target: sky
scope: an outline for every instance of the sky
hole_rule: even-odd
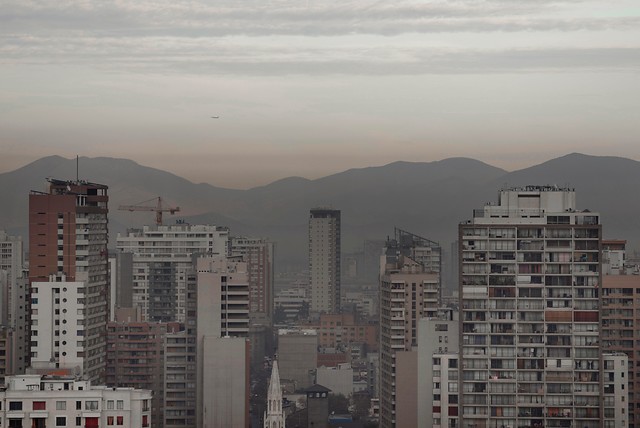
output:
[[[583,1],[579,0],[436,0],[432,1],[308,0],[235,0],[231,1],[165,0],[2,0],[0,10],[0,172],[10,171],[46,155],[126,158],[178,174],[192,181],[233,188],[249,188],[292,175],[315,178],[352,168],[381,165],[399,160],[428,162],[457,156],[472,157],[511,171],[572,152],[640,158],[640,2],[636,0]]]

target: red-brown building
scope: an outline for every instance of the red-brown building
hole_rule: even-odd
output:
[[[49,282],[51,275],[65,276],[67,281],[84,282],[82,290],[89,305],[85,318],[86,329],[82,333],[82,349],[78,350],[84,354],[83,373],[86,378],[98,383],[104,382],[109,289],[107,243],[108,235],[108,203],[107,186],[79,180],[69,181],[49,179],[49,192],[32,191],[29,197],[29,283],[38,282]]]
[[[164,382],[165,378],[164,367],[164,343],[166,334],[178,331],[180,327],[180,323],[126,322],[109,322],[107,341],[107,367],[106,380],[108,386],[117,387],[131,387],[139,389],[145,389],[153,391],[152,406],[152,427],[164,427]]]
[[[319,343],[320,347],[337,347],[341,344],[358,343],[362,343],[366,345],[369,352],[378,350],[378,337],[377,326],[364,322],[358,322],[353,314],[321,314],[318,323],[312,323],[307,327],[316,329],[318,333]]]

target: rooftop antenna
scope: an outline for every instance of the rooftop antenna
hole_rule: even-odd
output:
[[[76,183],[79,183],[79,155],[77,155],[76,158]]]

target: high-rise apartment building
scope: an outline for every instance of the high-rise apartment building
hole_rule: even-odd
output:
[[[28,292],[27,276],[24,270],[23,244],[21,237],[11,236],[0,230],[0,375],[0,384],[4,383],[4,376],[24,373],[28,359],[29,351],[30,331],[27,324]]]
[[[459,373],[458,368],[459,354],[459,321],[453,318],[455,313],[451,311],[443,311],[440,317],[434,318],[422,318],[419,322],[419,333],[417,379],[417,426],[421,428],[450,428],[458,426],[458,408],[459,402],[458,385]]]
[[[221,227],[206,225],[175,224],[167,226],[156,225],[145,226],[141,229],[129,229],[125,237],[118,234],[116,248],[122,252],[133,253],[133,290],[132,297],[133,305],[142,309],[143,319],[147,321],[168,322],[176,321],[184,322],[186,318],[186,301],[188,272],[193,269],[193,258],[197,255],[227,255],[228,229]]]
[[[403,369],[397,359],[397,353],[410,353],[416,351],[418,344],[418,324],[420,319],[426,317],[436,317],[439,305],[440,285],[440,247],[438,243],[396,228],[395,238],[387,241],[385,255],[381,257],[380,299],[380,377],[379,386],[380,408],[380,426],[384,428],[396,427],[397,405],[401,399],[397,394],[396,374],[407,373],[407,366]],[[414,355],[402,355],[409,365],[416,360]]]
[[[327,208],[316,208],[310,210],[309,227],[309,281],[311,293],[311,311],[316,312],[336,313],[340,312],[341,282],[341,211]]]
[[[474,212],[473,219],[459,225],[460,294],[461,306],[460,336],[462,364],[461,375],[461,426],[465,428],[478,427],[569,427],[594,428],[603,426],[603,421],[612,420],[603,411],[603,368],[599,345],[600,333],[600,291],[602,282],[600,253],[601,229],[599,214],[585,210],[577,210],[575,192],[571,189],[552,186],[528,186],[500,191],[498,205],[490,204]]]
[[[251,324],[262,324],[268,326],[272,325],[272,320],[274,300],[274,272],[273,268],[274,246],[273,242],[261,238],[239,237],[232,237],[230,241],[230,248],[229,255],[232,257],[240,257],[247,265],[249,280],[249,305]]]
[[[602,316],[601,329],[601,337],[603,350],[610,352],[623,353],[628,356],[628,373],[625,374],[626,388],[628,392],[628,424],[630,428],[640,427],[640,371],[640,343],[636,340],[638,326],[640,326],[640,266],[635,262],[626,259],[626,242],[619,240],[602,240],[603,270],[602,300],[601,311]],[[611,388],[619,387],[612,381]],[[605,389],[607,389],[606,377],[605,375]]]
[[[23,255],[23,243],[21,237],[8,235],[4,230],[0,230],[0,271],[6,271],[10,279],[15,281],[18,278],[22,277],[24,256]],[[5,298],[4,295],[0,297]]]
[[[82,343],[82,357],[83,375],[86,379],[103,382],[104,378],[106,347],[106,329],[108,314],[109,284],[107,250],[108,229],[107,225],[108,201],[107,186],[83,181],[66,181],[49,179],[49,192],[32,191],[29,198],[29,283],[39,282],[38,290],[41,295],[53,293],[62,279],[79,286],[73,288],[81,295],[83,326],[81,337],[79,331],[67,331],[68,337],[53,340],[53,352],[66,352],[55,350],[56,342]],[[52,314],[62,310],[61,304],[65,303],[52,295]],[[65,318],[61,312],[60,326],[56,330],[63,334]],[[78,310],[67,300],[69,314],[76,314]],[[38,319],[39,324],[32,331],[38,331],[46,321]],[[32,341],[37,339],[32,333]]]
[[[208,256],[197,258],[197,337],[196,341],[197,355],[197,414],[198,426],[216,428],[249,426],[249,374],[250,350],[248,338],[249,334],[249,277],[246,263],[239,258],[228,258],[224,256]]]
[[[179,331],[179,323],[164,323],[144,322],[134,319],[129,321],[117,318],[108,324],[106,385],[110,387],[128,387],[153,391],[151,406],[152,414],[151,427],[164,428],[164,401],[165,395],[164,350],[167,333],[173,333]],[[172,373],[172,381],[181,380],[186,382],[186,377],[181,379]],[[186,360],[180,375],[186,376]]]

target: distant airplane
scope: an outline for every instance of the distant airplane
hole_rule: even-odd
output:
[[[212,119],[219,119],[220,116],[211,116]]]

